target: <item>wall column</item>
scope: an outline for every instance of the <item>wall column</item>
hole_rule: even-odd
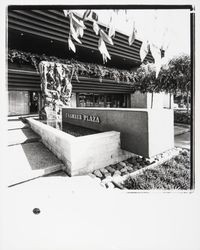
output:
[[[158,93],[153,93],[153,96],[152,93],[142,93],[138,91],[135,91],[137,92],[131,94],[130,98],[131,102],[131,108],[173,108],[173,95],[170,96],[170,95],[171,94],[162,92]]]

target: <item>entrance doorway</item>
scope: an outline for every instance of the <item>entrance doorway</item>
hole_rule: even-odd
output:
[[[37,113],[39,109],[39,93],[34,91],[30,91],[29,94],[29,101],[30,109],[30,113]]]
[[[9,90],[8,94],[9,110],[8,115],[18,115],[31,114],[38,113],[41,103],[40,92],[34,91],[29,91]]]
[[[130,95],[124,94],[106,94],[88,93],[78,93],[77,96],[77,101],[78,107],[99,107],[118,108],[128,108],[130,107],[130,103],[129,98],[130,100]]]
[[[28,91],[9,91],[8,94],[9,94],[8,98],[9,104],[9,115],[27,114],[29,113],[29,96]]]

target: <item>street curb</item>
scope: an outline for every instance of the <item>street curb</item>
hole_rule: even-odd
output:
[[[174,136],[176,136],[184,134],[191,131],[190,130],[189,128],[187,129],[183,129],[185,130],[175,133],[174,132]]]

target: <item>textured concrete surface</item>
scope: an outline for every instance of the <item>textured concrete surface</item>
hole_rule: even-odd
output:
[[[40,140],[40,136],[33,131],[29,128],[24,128],[22,129],[16,129],[8,130],[8,138],[7,136],[8,144],[9,146],[13,145],[26,143],[29,142],[34,142]]]
[[[62,169],[63,163],[50,151],[40,142],[32,142],[34,143],[29,143],[18,145],[11,146],[7,148],[8,152],[7,153],[12,157],[9,157],[7,162],[5,171],[6,173],[8,186],[41,176],[57,171]]]
[[[10,250],[64,250],[68,249],[73,250],[79,250],[92,249],[96,250],[141,249],[163,249],[171,249],[172,242],[175,250],[188,249],[199,250],[199,194],[196,194],[196,201],[192,196],[195,194],[153,192],[149,193],[126,193],[119,191],[109,191],[100,187],[90,179],[82,177],[65,178],[65,177],[43,177],[7,189],[1,199],[1,230],[0,239],[1,249]],[[37,214],[32,213],[34,208],[38,208],[41,212]],[[186,226],[191,229],[186,231]]]

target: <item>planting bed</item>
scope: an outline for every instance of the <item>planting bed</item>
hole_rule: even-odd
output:
[[[191,173],[190,158],[190,154],[189,150],[181,150],[179,155],[164,163],[158,166],[153,169],[148,169],[143,171],[145,172],[134,177],[130,177],[124,181],[123,186],[128,189],[132,189],[136,190],[141,189],[145,190],[154,189],[168,189],[166,190],[180,189],[185,190],[190,189],[191,183]]]
[[[120,132],[112,131],[97,133],[89,129],[80,129],[76,132],[76,136],[62,131],[59,123],[55,122],[52,123],[53,126],[49,126],[50,123],[45,124],[39,121],[37,121],[31,118],[26,119],[32,130],[40,136],[42,141],[45,145],[50,150],[61,160],[63,161],[64,165],[63,170],[67,172],[70,176],[79,175],[83,175],[104,167],[110,164],[115,164],[131,157],[132,153],[121,149]],[[82,136],[84,130],[84,136]]]
[[[142,175],[145,170],[148,171],[147,169],[152,169],[157,168],[161,169],[162,167],[161,163],[162,164],[167,161],[172,159],[172,157],[176,157],[173,159],[177,159],[177,155],[181,154],[182,150],[177,148],[174,148],[156,156],[151,158],[146,158],[136,155],[130,158],[129,159],[113,165],[110,165],[104,168],[96,170],[89,174],[92,178],[96,179],[103,187],[110,188],[118,187],[122,189],[129,189],[127,188],[133,189],[134,186],[129,185],[126,183],[130,183],[130,178],[137,178],[134,176]],[[145,187],[144,185],[144,189],[146,189]]]
[[[44,121],[40,120],[40,122],[41,122],[48,125],[52,127],[60,130],[73,136],[78,137],[88,135],[100,133],[102,132],[98,131],[91,129],[82,127],[75,125],[74,125],[67,123],[62,123],[57,121],[51,120],[53,121]]]

